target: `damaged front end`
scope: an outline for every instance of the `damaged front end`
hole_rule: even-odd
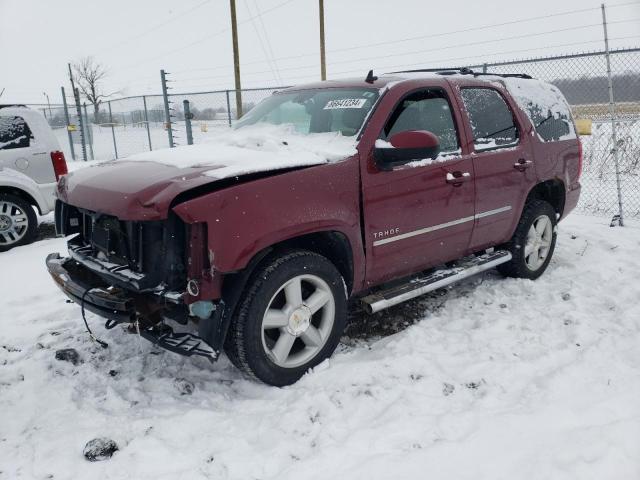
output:
[[[56,253],[50,254],[46,260],[48,270],[55,282],[68,297],[82,308],[106,319],[105,328],[110,329],[120,324],[128,324],[129,330],[166,349],[186,356],[197,355],[215,360],[221,351],[226,331],[223,303],[216,294],[218,289],[209,264],[205,224],[186,225],[173,213],[165,220],[143,221],[124,221],[111,216],[75,207],[57,200],[55,216],[57,233],[64,236],[73,235],[68,242],[69,257],[61,257]]]

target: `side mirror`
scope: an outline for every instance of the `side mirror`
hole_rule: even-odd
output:
[[[374,153],[374,158],[377,166],[380,170],[387,171],[391,170],[396,166],[405,164],[413,161],[427,159],[436,159],[440,151],[440,147],[438,137],[431,132],[423,130],[410,130],[397,133],[390,138],[383,146],[379,144],[383,142],[378,141]]]
[[[579,136],[588,135],[592,135],[592,119],[576,119],[575,122],[577,133]]]

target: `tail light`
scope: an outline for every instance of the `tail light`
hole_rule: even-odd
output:
[[[56,179],[57,182],[60,178],[60,177],[68,173],[68,170],[65,158],[63,152],[59,151],[54,151],[50,153]]]
[[[578,172],[577,179],[575,180],[579,180],[580,177],[582,172],[583,164],[583,148],[582,143],[578,137],[578,151],[579,155],[578,160]]]

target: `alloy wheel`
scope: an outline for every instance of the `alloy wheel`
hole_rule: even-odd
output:
[[[553,228],[551,220],[545,215],[541,215],[535,219],[530,228],[527,235],[524,253],[525,263],[530,270],[535,271],[539,269],[544,263],[548,256],[553,238]]]
[[[27,233],[29,225],[27,213],[21,207],[10,201],[0,201],[0,245],[7,246],[12,245],[20,241]]]
[[[320,277],[313,275],[300,275],[293,278],[280,287],[269,303],[262,320],[262,342],[264,350],[273,363],[284,368],[294,368],[309,362],[322,350],[331,334],[335,318],[335,301],[329,285]]]

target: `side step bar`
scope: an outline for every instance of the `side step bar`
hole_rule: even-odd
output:
[[[374,313],[417,297],[432,291],[439,289],[500,265],[511,260],[512,256],[510,252],[502,250],[498,250],[478,256],[468,258],[463,260],[461,264],[452,268],[436,270],[426,276],[415,278],[406,283],[373,293],[362,298],[361,301],[368,313]]]

